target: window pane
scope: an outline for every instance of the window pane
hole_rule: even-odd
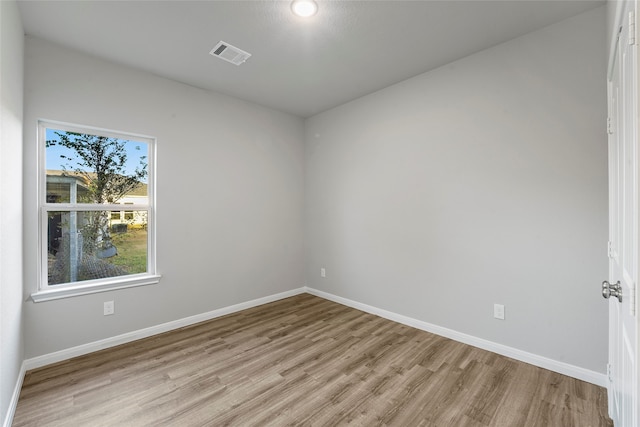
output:
[[[85,183],[79,177],[65,176],[62,175],[63,171],[47,171],[46,182],[46,203],[76,203],[86,201],[90,199],[90,193]]]
[[[126,199],[132,203],[148,205],[148,159],[149,145],[145,142],[115,138],[91,134],[85,134],[46,128],[46,165],[47,203],[90,203],[94,204],[113,203]]]
[[[48,284],[53,285],[73,282],[143,273],[147,272],[147,229],[146,225],[147,211],[134,211],[133,221],[111,220],[112,216],[117,213],[119,218],[120,211],[80,211],[76,212],[60,211],[50,211],[48,215]]]

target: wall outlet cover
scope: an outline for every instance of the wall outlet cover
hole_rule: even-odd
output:
[[[104,302],[104,314],[105,316],[114,314],[114,301],[108,301]]]

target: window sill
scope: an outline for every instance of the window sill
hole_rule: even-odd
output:
[[[155,284],[159,283],[162,275],[155,275],[143,274],[129,277],[119,277],[109,281],[102,280],[98,283],[93,283],[89,282],[76,285],[63,286],[58,289],[50,289],[38,291],[31,294],[31,300],[36,303],[58,299],[74,297],[78,296],[121,289]]]

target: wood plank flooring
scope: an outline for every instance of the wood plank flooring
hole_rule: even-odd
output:
[[[607,415],[606,390],[596,386],[403,325],[307,294],[303,294],[199,324],[80,357],[27,372],[12,426],[268,426],[336,426],[349,424],[360,426],[613,426]]]

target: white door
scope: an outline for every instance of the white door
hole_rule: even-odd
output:
[[[623,15],[614,66],[609,83],[609,117],[611,127],[609,131],[609,164],[610,214],[609,225],[610,245],[609,280],[603,284],[603,295],[609,298],[610,337],[609,342],[609,399],[610,415],[616,427],[638,427],[637,331],[636,296],[635,290],[638,274],[638,178],[637,89],[637,59],[633,25],[633,2],[626,2],[628,8]]]

